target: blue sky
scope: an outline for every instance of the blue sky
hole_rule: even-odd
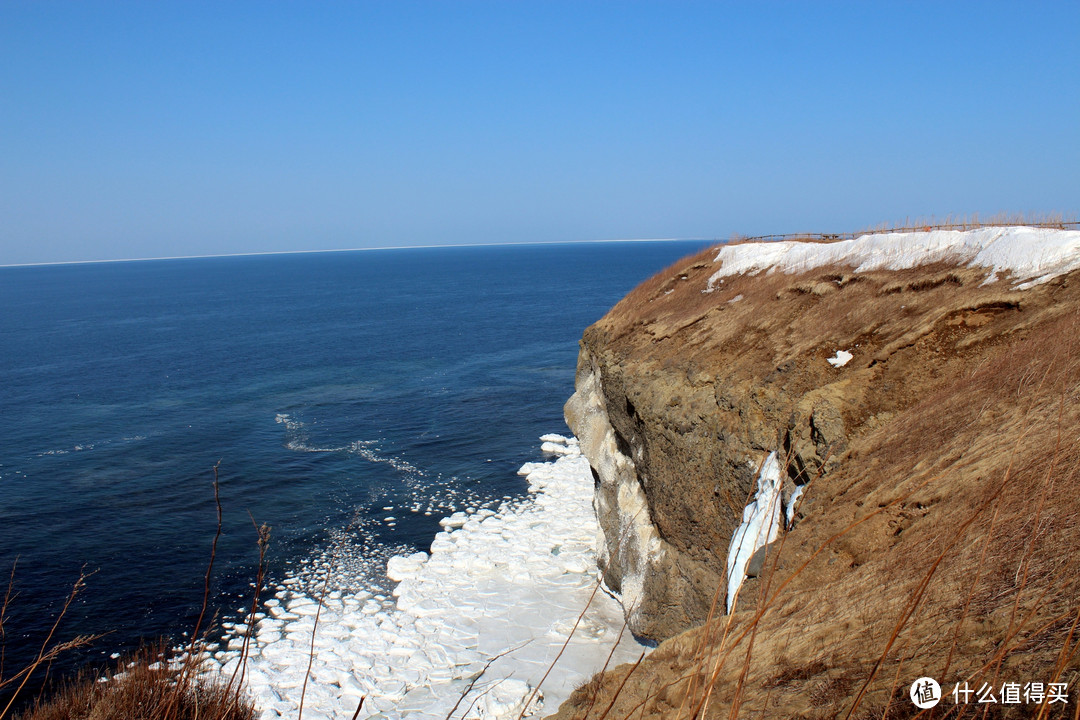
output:
[[[507,2],[207,3],[3,2],[0,6],[0,264],[249,252],[464,243],[563,241],[661,237],[708,237],[803,230],[848,231],[908,217],[1008,211],[1075,215],[1080,208],[1080,3],[812,2]]]

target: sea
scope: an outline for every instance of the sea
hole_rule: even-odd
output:
[[[386,560],[428,550],[448,515],[493,511],[527,498],[529,483],[516,472],[525,463],[552,459],[540,451],[540,435],[566,432],[561,406],[572,392],[580,334],[641,280],[709,244],[701,240],[423,248],[158,260],[0,268],[0,591],[3,595],[3,678],[34,660],[62,613],[50,643],[91,635],[88,645],[60,655],[23,690],[24,699],[81,668],[98,667],[155,639],[182,644],[199,617],[210,561],[209,611],[222,621],[249,603],[260,562],[259,527],[270,529],[264,559],[267,586],[295,581],[332,551],[340,561],[332,591],[346,594],[359,588],[394,603]]]

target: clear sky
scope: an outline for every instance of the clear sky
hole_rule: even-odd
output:
[[[1080,2],[575,2],[507,0],[496,2],[6,2],[0,3],[0,264],[202,254],[436,244],[688,237],[810,230],[845,231],[918,216],[1010,211],[1075,215],[1080,204]]]

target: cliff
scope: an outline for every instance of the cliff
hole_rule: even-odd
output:
[[[779,717],[892,716],[918,710],[906,696],[914,678],[935,676],[947,695],[958,682],[996,687],[1013,682],[1066,682],[1075,705],[1080,584],[1074,557],[1080,534],[1080,503],[1076,490],[1080,443],[1080,233],[1022,228],[988,228],[966,233],[936,232],[871,236],[838,243],[762,243],[725,246],[682,261],[639,286],[585,333],[567,418],[593,468],[601,566],[606,584],[622,600],[630,629],[663,643],[638,666],[611,671],[574,695],[557,717],[623,717],[632,711],[650,717],[758,716]],[[728,559],[732,537],[769,486],[767,457],[778,459],[771,540],[744,568]],[[992,711],[1033,713],[1039,704],[998,705]]]

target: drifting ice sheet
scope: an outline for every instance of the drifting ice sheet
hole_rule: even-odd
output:
[[[446,526],[461,528],[437,534],[429,556],[423,553],[391,559],[387,574],[401,582],[394,591],[397,600],[332,592],[321,612],[314,643],[315,654],[304,703],[304,720],[351,717],[362,695],[367,697],[360,717],[445,718],[475,677],[477,682],[454,714],[454,718],[515,719],[564,643],[597,583],[593,544],[597,530],[591,503],[593,487],[589,466],[573,439],[545,436],[545,442],[558,444],[566,453],[551,463],[527,463],[518,473],[527,475],[532,496],[518,507],[505,506],[495,513],[456,516]],[[266,605],[269,616],[259,621],[246,678],[263,718],[296,717],[319,603],[287,581]],[[598,591],[565,652],[541,688],[544,714],[553,713],[570,692],[602,667],[624,624],[620,604]],[[625,632],[611,664],[634,661],[644,649]],[[214,655],[229,673],[237,662],[235,649]],[[240,647],[235,635],[227,647]],[[509,649],[486,669],[485,664]]]

